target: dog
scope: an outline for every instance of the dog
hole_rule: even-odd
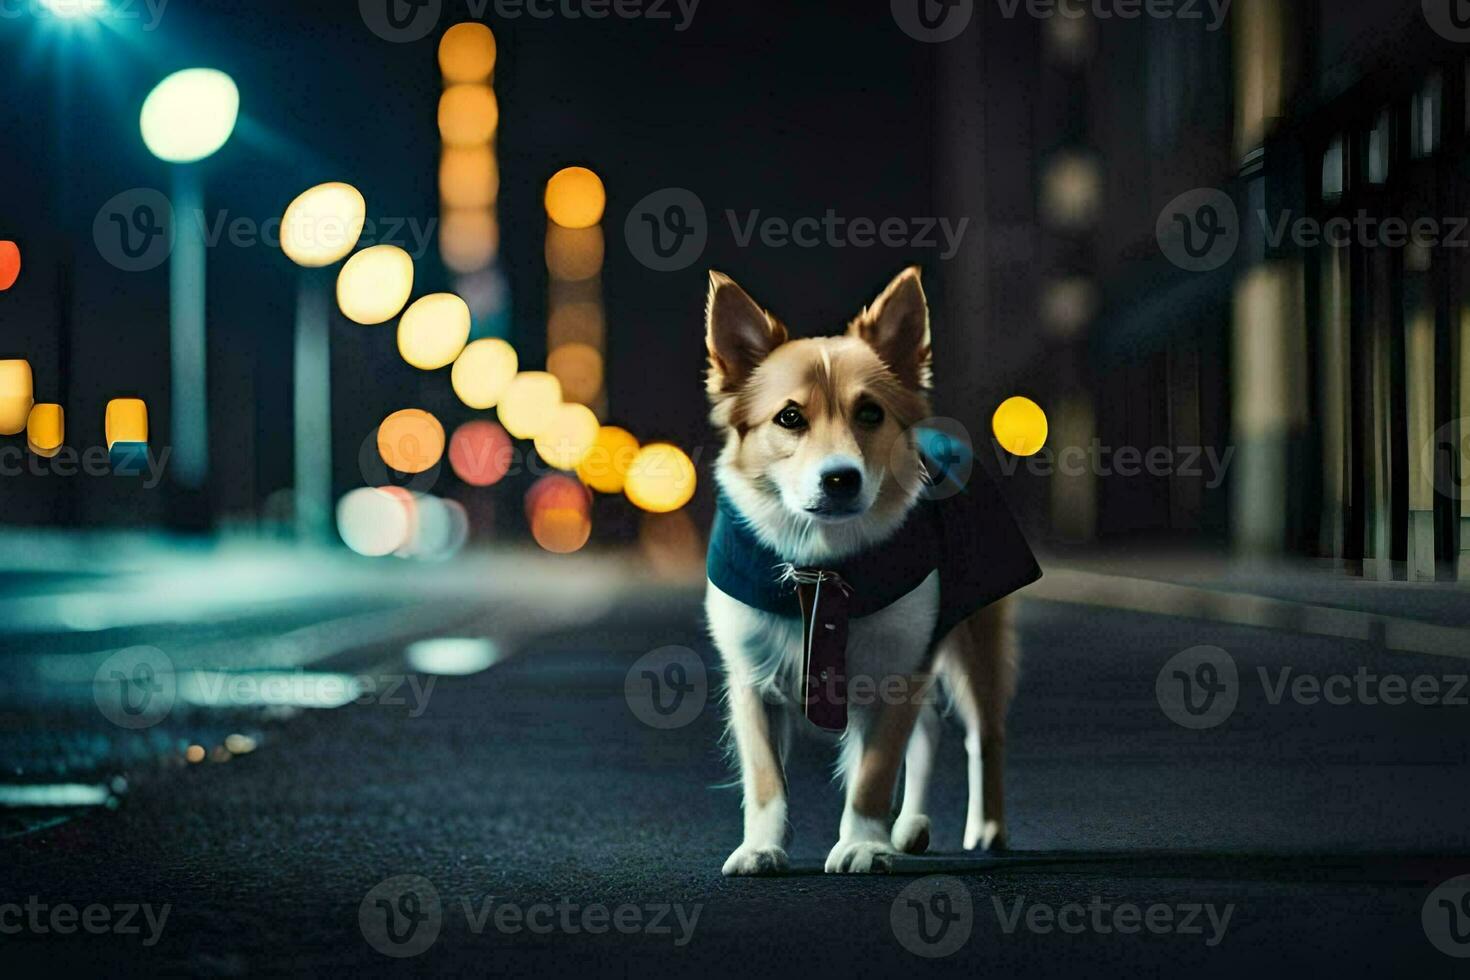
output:
[[[928,304],[917,267],[902,271],[840,336],[792,340],[784,326],[723,273],[711,272],[706,317],[710,420],[724,440],[714,469],[720,501],[709,553],[706,615],[726,676],[727,736],[743,794],[743,839],[722,866],[726,877],[778,873],[788,868],[787,748],[798,727],[826,729],[839,735],[838,770],[846,795],[836,841],[824,863],[829,874],[890,871],[894,856],[927,851],[932,826],[924,803],[941,733],[937,694],[943,693],[965,726],[969,789],[964,848],[1002,848],[1007,842],[1003,781],[1006,713],[1016,685],[1020,653],[1012,621],[1012,593],[1041,574],[998,494],[977,469],[982,489],[964,514],[930,501],[936,478],[921,449],[916,426],[930,415],[931,357]],[[900,767],[904,773],[901,808],[891,815]]]

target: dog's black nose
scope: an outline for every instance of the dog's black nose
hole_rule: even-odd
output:
[[[824,493],[829,499],[847,501],[857,498],[862,486],[862,474],[857,468],[845,467],[824,472],[821,477],[821,485]]]

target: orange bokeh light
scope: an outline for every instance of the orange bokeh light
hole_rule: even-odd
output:
[[[390,468],[402,473],[419,473],[430,469],[440,461],[445,447],[445,434],[442,426],[436,417],[424,410],[410,408],[391,413],[379,426],[376,440],[380,456]]]
[[[446,31],[439,44],[438,59],[441,71],[445,81],[451,83],[474,83],[487,81],[492,73],[497,59],[497,45],[493,32],[482,23],[467,22],[454,25]]]
[[[0,241],[0,291],[5,291],[12,287],[17,280],[21,270],[21,257],[18,245],[13,241]]]

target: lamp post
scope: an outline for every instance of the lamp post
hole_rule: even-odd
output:
[[[365,224],[366,208],[362,193],[347,183],[331,182],[310,187],[291,202],[282,216],[281,248],[290,260],[301,268],[296,309],[293,367],[294,416],[293,458],[294,464],[295,517],[299,540],[320,542],[328,536],[332,511],[330,345],[330,279],[324,269],[345,257],[355,246]]]
[[[222,71],[206,68],[191,68],[172,73],[155,86],[143,103],[139,123],[143,141],[153,156],[172,165],[172,206],[175,216],[175,241],[170,260],[170,296],[171,426],[174,477],[184,487],[195,490],[204,486],[209,472],[206,323],[206,270],[202,180],[195,165],[218,151],[232,134],[238,116],[239,93],[232,79]]]

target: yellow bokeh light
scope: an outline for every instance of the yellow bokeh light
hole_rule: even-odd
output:
[[[554,305],[549,316],[547,326],[547,337],[548,347],[553,350],[567,344],[580,343],[598,349],[603,348],[605,333],[604,312],[600,304],[592,302],[574,302]]]
[[[558,225],[570,229],[588,228],[600,222],[606,205],[605,188],[600,178],[592,171],[583,167],[567,167],[556,173],[548,182],[545,193],[545,207],[549,218]]]
[[[565,281],[578,281],[588,279],[599,274],[603,266],[605,247],[601,226],[573,229],[550,224],[546,232],[545,253],[548,270],[553,279]]]
[[[143,102],[139,122],[143,141],[152,154],[162,160],[173,163],[188,163],[206,158],[221,148],[233,131],[237,122],[240,100],[238,89],[228,74],[212,68],[191,68],[175,72],[158,83]]]
[[[537,432],[534,443],[537,453],[549,465],[558,470],[574,470],[592,449],[599,432],[599,423],[594,413],[584,405],[564,402],[552,411],[549,422]]]
[[[438,109],[438,125],[443,144],[452,147],[476,146],[488,143],[494,135],[498,126],[499,110],[494,92],[485,84],[455,84],[446,89],[441,96]]]
[[[64,412],[61,405],[54,403],[37,403],[30,411],[27,426],[27,440],[30,451],[38,456],[53,457],[59,452],[64,440]]]
[[[575,343],[561,346],[552,351],[547,358],[547,370],[556,376],[561,383],[564,401],[591,405],[602,391],[604,372],[603,357],[596,349],[586,344]]]
[[[288,206],[283,214],[280,235],[281,248],[290,260],[303,267],[320,267],[332,264],[348,255],[355,246],[365,225],[366,207],[364,198],[357,189],[346,183],[328,182],[312,187],[298,195]]]
[[[511,381],[499,399],[497,410],[501,424],[514,437],[520,439],[534,439],[544,427],[551,423],[555,409],[563,402],[559,380],[547,372],[520,372]]]
[[[606,494],[622,493],[627,473],[639,451],[639,441],[627,430],[614,426],[602,426],[590,451],[577,466],[577,474],[581,480],[596,491]]]
[[[1034,401],[1022,396],[1015,396],[1005,400],[997,409],[993,416],[992,427],[995,438],[1003,448],[1014,455],[1024,457],[1036,454],[1045,444],[1048,434],[1048,420],[1043,410]]]
[[[23,359],[0,360],[0,434],[13,435],[25,430],[33,403],[33,377],[29,362]]]
[[[404,409],[388,415],[378,427],[376,442],[381,459],[392,469],[404,473],[421,473],[435,466],[442,456],[445,446],[445,433],[436,416],[422,409]]]
[[[459,399],[468,407],[481,410],[495,407],[518,371],[518,357],[514,348],[506,341],[496,338],[485,338],[468,343],[455,361],[451,373],[452,387]]]
[[[467,304],[458,296],[451,293],[435,293],[421,297],[405,310],[398,326],[397,341],[400,354],[407,363],[422,370],[435,370],[453,363],[463,350],[470,334],[471,316]]]
[[[336,290],[339,308],[347,318],[360,324],[369,325],[386,322],[398,314],[407,302],[412,290],[414,271],[412,260],[406,251],[394,245],[383,244],[370,247],[355,254],[345,263],[338,276]]]
[[[499,239],[498,223],[489,209],[453,209],[444,214],[440,226],[440,254],[447,268],[457,273],[466,274],[484,269],[492,263],[498,251]]]
[[[497,53],[496,39],[490,29],[482,23],[467,22],[454,25],[446,31],[439,44],[438,59],[443,78],[448,83],[475,83],[487,81],[494,70]]]
[[[538,508],[531,517],[532,534],[538,545],[551,553],[568,554],[580,550],[589,540],[591,532],[591,516],[578,508],[550,507]]]
[[[104,435],[109,451],[117,442],[145,443],[148,441],[148,419],[146,405],[143,400],[136,398],[114,398],[106,404],[104,424]]]
[[[632,461],[625,478],[624,493],[636,507],[652,513],[668,513],[683,507],[692,497],[696,487],[696,471],[690,458],[678,447],[665,443],[655,443],[642,448]]]
[[[441,157],[439,173],[439,190],[442,203],[447,208],[487,208],[498,198],[499,174],[495,156],[488,145],[468,147],[445,147]]]

